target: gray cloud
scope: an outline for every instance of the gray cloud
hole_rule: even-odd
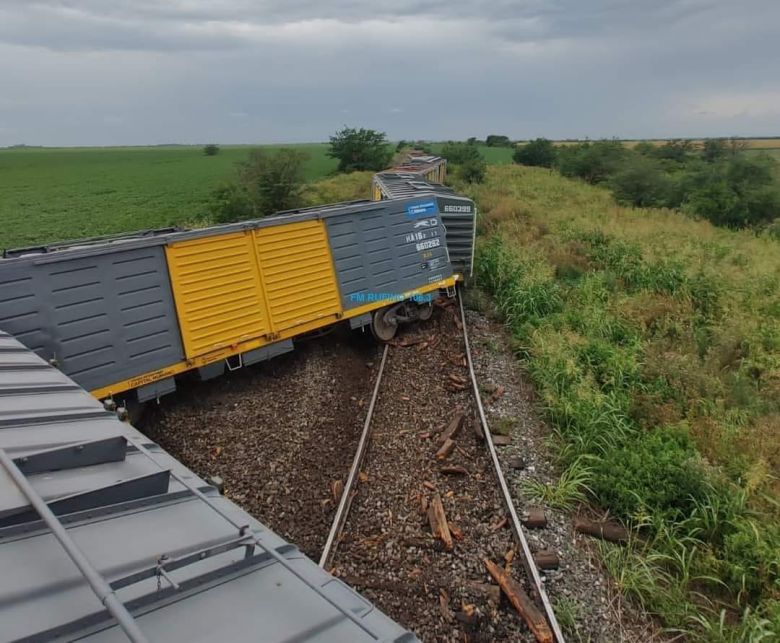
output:
[[[555,0],[401,0],[384,4],[355,0],[167,0],[4,0],[0,6],[0,144],[116,144],[205,141],[240,142],[321,140],[346,121],[387,130],[390,137],[463,138],[497,131],[517,137],[683,136],[779,133],[776,26],[780,20],[780,5],[773,0],[659,0],[655,2]]]

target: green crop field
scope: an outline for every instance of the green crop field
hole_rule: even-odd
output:
[[[197,222],[204,217],[210,192],[233,173],[236,163],[247,158],[251,146],[226,146],[214,157],[205,157],[200,146],[172,146],[166,147],[90,148],[36,148],[0,150],[0,248],[25,245],[84,236]],[[292,145],[309,155],[306,170],[307,181],[322,178],[335,169],[336,161],[327,156],[327,144]]]
[[[209,197],[213,189],[231,176],[237,163],[246,159],[253,146],[223,146],[218,156],[204,156],[201,146],[161,146],[155,147],[80,148],[29,148],[0,150],[0,248],[15,247],[101,234],[175,225],[192,225],[205,221]],[[336,169],[338,163],[327,155],[327,143],[288,145],[309,154],[305,178],[310,182],[324,178]],[[512,149],[483,146],[479,149],[489,164],[511,163]],[[434,151],[439,151],[443,144],[433,144]],[[275,150],[281,146],[259,146]]]
[[[479,151],[489,165],[502,165],[511,163],[514,149],[509,147],[490,147],[486,145],[477,145]],[[439,154],[446,143],[432,143],[429,148],[436,154]]]

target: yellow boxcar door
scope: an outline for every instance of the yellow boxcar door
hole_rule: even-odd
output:
[[[253,338],[260,337],[271,332],[251,232],[236,232],[174,243],[166,248],[175,302],[187,358],[191,358]]]
[[[312,322],[321,321],[317,326],[339,319],[342,313],[339,291],[336,282],[333,263],[324,223],[318,219],[253,230],[255,244],[272,328],[277,334],[299,326],[312,327]]]

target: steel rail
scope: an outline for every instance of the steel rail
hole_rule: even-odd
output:
[[[226,512],[219,507],[199,489],[183,477],[163,465],[155,458],[153,453],[139,441],[128,435],[124,435],[128,442],[155,464],[158,468],[168,471],[170,476],[186,488],[196,497],[227,522],[238,530],[239,536],[247,536],[256,546],[260,547],[272,558],[287,571],[293,575],[339,612],[374,639],[379,639],[370,628],[350,609],[343,606],[324,592],[321,587],[316,585],[298,570],[282,555],[272,547],[265,543],[261,537],[251,531],[248,525],[237,522]]]
[[[352,502],[352,490],[366,452],[369,440],[372,416],[380,388],[384,369],[390,345],[385,344],[377,376],[360,439],[338,507],[325,545],[319,561],[319,566],[324,569],[329,562],[337,547],[337,543]]]
[[[484,410],[473,364],[462,297],[458,296],[461,317],[462,329],[470,377],[481,424],[483,428],[483,432],[499,483],[505,503],[510,513],[513,531],[522,548],[525,567],[533,583],[534,591],[541,601],[549,624],[558,643],[564,643],[564,638],[548,596],[544,588],[524,532],[501,467]]]

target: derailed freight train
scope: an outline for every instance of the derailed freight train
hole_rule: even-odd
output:
[[[440,186],[429,186],[409,197],[342,204],[288,212],[263,219],[190,231],[161,230],[83,240],[6,252],[0,262],[0,327],[100,399],[125,395],[142,402],[174,391],[176,375],[195,370],[204,380],[291,350],[295,337],[343,321],[355,328],[368,326],[380,340],[391,340],[399,323],[429,316],[433,297],[454,292],[455,283],[471,270],[473,247],[463,247],[463,222],[468,220],[473,235],[474,203]]]

